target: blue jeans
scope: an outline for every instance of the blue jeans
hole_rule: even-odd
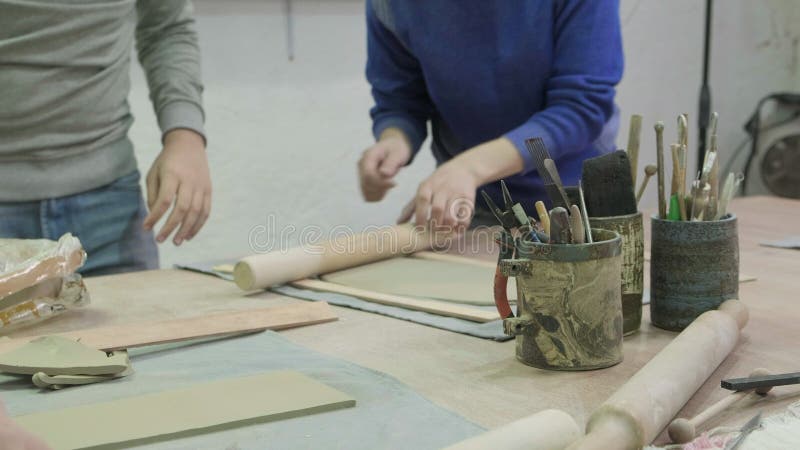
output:
[[[68,196],[37,201],[15,202],[0,202],[0,237],[6,238],[47,239],[56,240],[65,233],[71,233],[79,238],[88,255],[86,264],[78,271],[85,275],[97,275],[154,269],[158,268],[158,252],[152,232],[143,230],[142,224],[147,212],[139,185],[140,173],[136,171],[109,184],[93,190]]]

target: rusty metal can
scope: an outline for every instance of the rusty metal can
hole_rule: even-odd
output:
[[[517,258],[501,260],[500,269],[504,275],[516,277],[517,293],[517,316],[504,320],[504,331],[516,337],[516,358],[524,363],[538,368],[556,370],[589,370],[612,366],[622,361],[621,246],[621,237],[614,231],[592,229],[594,244],[554,245],[522,241],[517,247]]]
[[[735,215],[729,215],[718,221],[676,221],[662,220],[653,216],[651,223],[650,306],[651,322],[656,326],[668,330],[681,331],[703,312],[717,308],[723,301],[738,297],[739,256],[737,222]]]

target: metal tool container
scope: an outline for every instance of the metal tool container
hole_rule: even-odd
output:
[[[622,261],[621,281],[623,324],[623,335],[630,335],[640,330],[642,312],[644,258],[644,246],[643,217],[641,211],[634,214],[605,217],[590,217],[590,223],[593,228],[615,231],[620,234],[622,241],[621,247]]]
[[[735,215],[729,215],[719,221],[669,221],[652,217],[651,226],[650,303],[651,320],[654,325],[663,329],[681,331],[703,312],[717,308],[723,301],[738,297],[739,256],[737,222]]]
[[[503,275],[516,277],[518,303],[516,316],[504,320],[505,333],[516,337],[516,355],[521,362],[538,368],[557,370],[587,370],[609,367],[622,361],[621,246],[621,238],[617,232],[594,229],[592,233],[595,242],[591,244],[569,244],[551,245],[522,240],[517,241],[517,258],[500,260],[500,270]]]

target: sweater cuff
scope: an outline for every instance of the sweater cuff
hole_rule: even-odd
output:
[[[505,137],[515,145],[524,162],[524,168],[522,173],[528,173],[536,168],[533,158],[524,142],[528,139],[537,137],[542,139],[549,153],[554,160],[558,155],[556,144],[550,133],[540,124],[534,121],[529,121],[507,133]]]
[[[204,129],[204,114],[202,108],[192,102],[184,101],[174,101],[165,105],[158,114],[158,120],[159,126],[162,132],[162,139],[170,131],[177,129],[188,129],[196,132],[202,136],[204,141],[206,141],[206,137]]]
[[[424,133],[420,133],[415,125],[412,121],[400,116],[390,116],[376,120],[373,125],[373,134],[376,141],[380,139],[381,134],[388,128],[396,128],[401,130],[408,139],[411,147],[412,155],[416,155],[420,148],[426,137]]]

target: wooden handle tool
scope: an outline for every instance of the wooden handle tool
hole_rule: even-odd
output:
[[[561,207],[557,207],[550,211],[550,227],[551,231],[550,236],[550,244],[570,244],[572,241],[572,236],[569,217],[567,210]]]
[[[548,235],[550,234],[550,221],[548,212],[543,202],[538,200],[535,204],[535,207],[544,233]]]
[[[679,172],[678,186],[679,192],[679,204],[682,221],[689,220],[685,203],[686,193],[686,183],[687,161],[687,154],[688,150],[685,145],[681,145],[678,150],[678,159],[680,167]]]
[[[658,196],[658,204],[659,218],[663,220],[667,218],[667,202],[665,192],[665,180],[664,145],[663,139],[664,123],[660,121],[655,124],[654,128],[656,133],[657,168]]]
[[[735,403],[754,392],[764,396],[772,387],[766,388],[751,389],[735,392],[728,395],[691,419],[679,418],[672,421],[668,428],[668,434],[673,443],[682,444],[692,441],[696,437],[697,431],[702,425]],[[767,369],[760,368],[753,371],[750,376],[763,376],[771,374]]]
[[[631,116],[629,133],[627,151],[631,167],[632,184],[636,186],[638,167],[638,158],[640,146],[640,141],[642,121],[642,115],[635,114]]]
[[[586,429],[587,433],[582,439],[570,446],[569,450],[606,450],[610,448],[624,450],[640,449],[654,439],[736,346],[742,328],[748,320],[747,308],[737,300],[728,300],[714,310],[702,314],[666,346],[590,416]]]
[[[636,199],[637,203],[640,202],[642,196],[644,192],[651,177],[656,174],[658,169],[656,165],[647,165],[644,170],[645,176],[644,180],[643,180],[637,193]]]
[[[581,244],[585,243],[585,231],[584,222],[580,210],[578,206],[573,204],[570,208],[570,225],[572,236],[572,244]]]

